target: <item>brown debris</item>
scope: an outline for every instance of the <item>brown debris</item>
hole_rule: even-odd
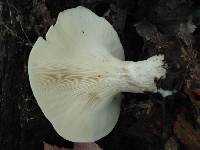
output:
[[[72,149],[67,148],[63,148],[53,145],[49,145],[51,144],[44,143],[44,150],[102,150],[97,144],[93,143],[74,143],[74,148]]]
[[[179,138],[182,143],[187,145],[189,146],[191,150],[196,150],[200,149],[200,129],[196,129],[192,126],[190,122],[186,120],[185,115],[184,111],[183,113],[182,111],[181,113],[177,115],[177,119],[174,124],[173,131],[174,129],[174,134]]]

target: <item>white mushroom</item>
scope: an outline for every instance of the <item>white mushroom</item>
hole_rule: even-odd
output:
[[[59,14],[56,24],[50,27],[45,40],[41,37],[38,38],[30,54],[28,65],[28,70],[30,82],[34,95],[43,112],[52,124],[57,132],[65,139],[75,142],[93,142],[105,136],[112,131],[118,119],[120,111],[120,105],[121,101],[120,92],[126,92],[141,93],[145,91],[157,92],[155,78],[165,77],[166,71],[163,67],[163,62],[164,56],[160,55],[152,57],[144,61],[134,62],[124,61],[124,51],[116,32],[110,24],[103,18],[98,16],[88,9],[80,6],[76,8],[66,10]]]

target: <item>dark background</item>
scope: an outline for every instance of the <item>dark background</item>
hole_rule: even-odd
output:
[[[105,150],[158,150],[166,148],[169,138],[174,138],[175,146],[179,149],[188,149],[189,147],[181,141],[179,136],[173,131],[173,124],[176,120],[176,115],[183,107],[189,110],[188,116],[191,123],[198,128],[198,126],[195,119],[199,116],[198,108],[196,108],[184,90],[187,81],[193,80],[195,73],[194,67],[199,63],[199,43],[200,3],[196,0],[120,0],[35,0],[0,0],[0,105],[0,150],[42,150],[44,141],[51,144],[70,148],[73,144],[61,138],[54,130],[51,124],[44,116],[37,104],[32,93],[28,79],[27,68],[28,57],[34,43],[39,36],[44,37],[50,25],[55,24],[58,13],[63,10],[81,5],[87,7],[99,15],[105,17],[114,27],[117,31],[119,35],[125,50],[126,60],[130,60],[135,61],[144,59],[155,54],[161,53],[165,54],[167,62],[169,66],[167,79],[163,81],[159,81],[158,85],[165,89],[172,90],[176,90],[176,93],[163,99],[159,94],[144,93],[146,94],[136,94],[124,93],[124,98],[120,118],[115,128],[111,134],[96,142]],[[188,31],[188,26],[196,25],[196,31]],[[187,50],[186,55],[183,49]],[[180,28],[181,23],[183,27]]]

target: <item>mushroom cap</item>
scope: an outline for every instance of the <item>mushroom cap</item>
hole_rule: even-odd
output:
[[[65,139],[75,142],[93,142],[107,135],[114,127],[119,117],[121,97],[115,88],[104,79],[104,73],[112,69],[108,64],[114,60],[124,60],[124,51],[118,36],[116,32],[110,24],[103,18],[98,16],[88,9],[80,6],[78,7],[66,10],[60,13],[58,17],[55,25],[50,27],[46,36],[46,41],[40,36],[33,47],[29,57],[28,66],[29,79],[33,93],[43,113],[52,124],[56,131]]]

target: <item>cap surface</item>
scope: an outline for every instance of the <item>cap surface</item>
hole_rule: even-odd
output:
[[[113,28],[104,18],[98,16],[88,9],[80,6],[76,8],[66,10],[59,14],[56,24],[50,27],[45,40],[39,36],[29,56],[28,69],[30,83],[34,95],[43,112],[52,124],[57,132],[65,139],[75,142],[92,142],[97,140],[108,134],[114,127],[118,119],[120,108],[120,97],[117,93],[114,87],[107,82],[104,77],[104,71],[111,69],[106,64],[110,61],[112,57],[119,59],[124,60],[124,52],[116,31]]]

